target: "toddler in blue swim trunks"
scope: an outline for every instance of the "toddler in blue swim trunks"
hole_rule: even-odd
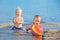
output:
[[[22,13],[22,9],[21,8],[17,8],[16,11],[16,15],[13,19],[13,23],[14,25],[12,29],[13,30],[24,30],[24,26],[23,28],[22,25],[24,21],[22,15],[21,17]]]

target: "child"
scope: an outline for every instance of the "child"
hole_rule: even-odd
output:
[[[16,11],[16,15],[14,19],[13,17],[13,23],[15,26],[11,29],[16,30],[24,30],[24,27],[23,29],[22,25],[24,21],[21,15],[22,13],[22,9],[21,8],[17,8]]]
[[[41,17],[39,15],[35,15],[33,22],[34,23],[30,26],[32,27],[27,27],[26,30],[27,33],[30,29],[32,33],[32,34],[36,36],[36,35],[40,35],[42,39],[42,34],[43,30],[40,24],[41,20]]]

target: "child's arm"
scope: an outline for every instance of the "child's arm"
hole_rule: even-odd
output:
[[[21,18],[17,20],[18,25],[19,24],[23,24],[24,21],[23,18]]]
[[[24,20],[23,17],[21,23],[24,23]]]
[[[13,19],[13,23],[16,24],[16,21],[14,17]]]
[[[26,27],[26,32],[27,34],[30,29],[31,31],[31,27]]]

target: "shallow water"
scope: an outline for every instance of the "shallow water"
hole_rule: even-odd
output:
[[[0,40],[35,40],[40,39],[40,38],[36,36],[32,36],[32,35],[29,31],[29,33],[24,32],[26,31],[14,30],[16,31],[12,30],[11,31],[11,27],[3,27],[5,28],[0,28]],[[45,32],[45,30],[50,30],[48,29],[53,30],[60,30],[60,27],[58,26],[47,26],[46,24],[46,27],[43,23],[42,26]],[[27,26],[27,25],[26,24],[26,26]]]
[[[5,28],[1,28],[0,31],[0,40],[26,40],[24,39],[28,40],[30,38],[31,40],[31,34],[28,34],[24,32],[26,31],[22,31],[22,32],[18,30],[18,32],[16,29],[16,31]],[[21,32],[21,33],[20,34],[20,32]]]
[[[60,30],[60,26],[52,25],[47,25],[41,24],[43,28],[43,30]]]
[[[2,29],[0,29],[0,40],[35,40],[39,39],[34,36],[33,37],[31,33],[26,33],[25,31],[15,30],[16,31],[12,30]]]

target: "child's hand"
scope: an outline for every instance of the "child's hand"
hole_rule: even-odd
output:
[[[29,27],[26,27],[26,33],[28,33],[29,29]]]

